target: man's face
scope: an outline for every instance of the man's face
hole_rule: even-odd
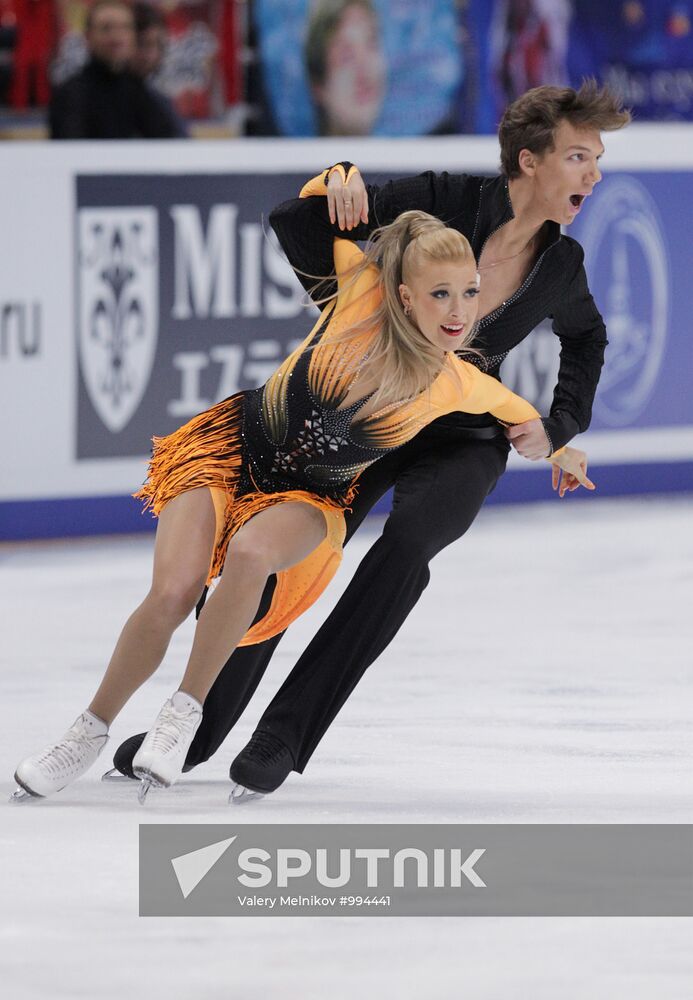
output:
[[[535,196],[536,202],[544,217],[565,226],[571,224],[580,211],[585,198],[591,194],[595,185],[602,179],[598,162],[604,150],[598,129],[577,129],[563,119],[556,129],[554,136],[554,148],[537,157],[534,174]]]
[[[99,8],[94,14],[86,38],[90,54],[105,63],[113,70],[124,69],[135,55],[135,34],[134,19],[130,10],[119,4]]]

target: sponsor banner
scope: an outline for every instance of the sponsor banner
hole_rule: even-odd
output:
[[[76,276],[79,353],[77,459],[135,456],[147,453],[151,436],[169,433],[190,417],[240,389],[261,385],[312,323],[303,293],[266,222],[269,209],[300,188],[304,177],[260,177],[252,174],[179,176],[129,175],[76,177]]]
[[[179,177],[132,175],[77,178],[77,268],[79,348],[78,458],[139,455],[151,434],[169,433],[184,420],[236,390],[262,384],[309,325],[303,292],[291,274],[270,230],[262,231],[267,208],[301,187],[302,175],[279,178],[237,174],[232,179],[218,175]],[[671,294],[685,264],[672,253],[683,223],[671,190],[685,197],[688,175],[609,177],[585,206],[586,221],[573,232],[584,244],[593,293],[604,314],[611,342],[595,405],[593,430],[638,426],[674,426],[691,423],[691,405],[685,389],[687,353],[685,297]],[[561,346],[548,320],[505,361],[503,381],[547,413],[550,408]]]
[[[693,872],[690,865],[691,825],[595,825],[309,824],[176,825],[140,824],[140,916],[575,916],[693,916]]]

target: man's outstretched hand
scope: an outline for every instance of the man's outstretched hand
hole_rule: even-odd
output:
[[[566,446],[560,456],[550,459],[551,445],[540,418],[536,418],[507,428],[504,434],[519,454],[530,460],[549,458],[552,464],[552,488],[559,493],[560,499],[568,492],[574,491],[581,485],[590,491],[597,488],[586,475],[587,465],[587,457],[586,452]]]
[[[552,463],[552,488],[558,491],[560,499],[568,492],[574,491],[581,485],[592,492],[597,486],[586,476],[587,464],[587,457],[586,452],[567,446],[559,457],[549,459]]]
[[[353,171],[348,183],[345,185],[339,170],[333,170],[329,177],[327,188],[327,196],[329,216],[332,225],[337,221],[340,229],[350,230],[361,223],[368,223],[368,194],[361,175],[358,171]]]

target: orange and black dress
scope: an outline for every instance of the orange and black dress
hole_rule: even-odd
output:
[[[168,501],[191,488],[208,487],[212,492],[218,527],[208,581],[221,574],[229,540],[242,525],[260,511],[283,501],[304,501],[323,511],[327,526],[327,537],[305,560],[278,575],[269,612],[247,632],[240,645],[258,643],[282,631],[320,596],[340,564],[345,531],[343,512],[353,496],[359,474],[374,461],[410,440],[427,424],[449,412],[490,413],[506,424],[518,423],[540,416],[533,406],[498,382],[449,352],[431,388],[410,400],[386,406],[364,417],[358,416],[371,396],[364,396],[345,408],[344,403],[367,357],[376,332],[373,328],[342,339],[341,333],[375,312],[381,300],[378,269],[370,266],[353,281],[353,270],[362,260],[363,252],[351,241],[334,239],[334,262],[338,288],[336,301],[327,308],[303,342],[261,388],[240,392],[204,411],[167,437],[155,439],[148,480],[136,495],[157,515]],[[300,195],[324,194],[323,174],[306,185]]]

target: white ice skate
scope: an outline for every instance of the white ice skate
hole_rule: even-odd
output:
[[[156,720],[133,759],[132,766],[134,773],[141,781],[138,797],[142,804],[151,787],[168,787],[177,781],[181,774],[189,748],[202,718],[202,707],[197,700],[178,690],[163,706]]]
[[[38,753],[26,758],[18,765],[14,777],[19,787],[10,798],[15,801],[48,796],[62,789],[86,772],[96,760],[108,740],[107,729],[104,733],[105,724],[89,713],[85,712],[77,718],[72,726],[59,741],[46,747]]]

